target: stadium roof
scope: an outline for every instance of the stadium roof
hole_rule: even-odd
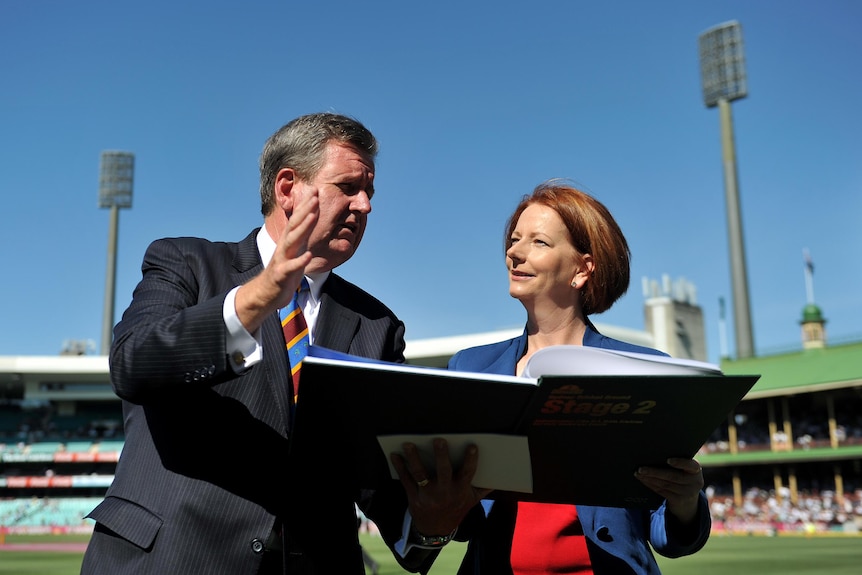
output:
[[[42,400],[112,400],[116,398],[109,384],[107,355],[59,355],[55,356],[0,356],[0,397],[13,399]],[[405,352],[408,364],[445,368],[450,357],[460,349],[504,340],[521,335],[523,328],[408,341]],[[597,324],[597,328],[606,335],[640,345],[652,346],[652,335],[646,332],[627,328]]]
[[[752,399],[862,386],[862,342],[846,344],[774,355],[736,360],[725,359],[721,363],[722,372],[729,375],[758,374],[762,377],[744,399]],[[47,399],[116,399],[108,384],[108,361],[106,356],[85,355],[59,356],[0,356],[0,397],[40,400]],[[522,328],[408,341],[405,354],[410,364],[445,368],[450,357],[460,349],[500,341],[521,335]],[[652,336],[647,332],[613,326],[597,325],[598,330],[611,337],[641,345],[652,346]]]
[[[726,375],[760,374],[761,378],[744,399],[753,399],[852,387],[862,387],[862,341],[848,344],[801,350],[796,352],[733,360],[722,360],[721,365],[722,370]]]

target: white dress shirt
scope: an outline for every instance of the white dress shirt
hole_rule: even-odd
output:
[[[235,297],[240,285],[228,292],[223,305],[223,314],[226,330],[226,351],[233,369],[236,373],[240,373],[261,361],[264,352],[260,337],[259,330],[253,334],[247,331],[238,318],[235,307]],[[331,272],[327,271],[322,273],[305,275],[311,289],[307,292],[301,292],[299,298],[309,330],[309,343],[314,344],[314,330],[320,307],[320,293],[323,285]],[[256,239],[258,248],[264,267],[268,265],[276,249],[276,243],[268,234],[265,227],[261,227]]]

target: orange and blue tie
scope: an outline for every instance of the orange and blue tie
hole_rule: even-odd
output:
[[[292,390],[294,405],[298,396],[300,371],[303,359],[307,356],[309,342],[309,330],[303,314],[302,307],[297,300],[300,292],[309,290],[309,284],[304,276],[301,284],[290,303],[279,311],[280,317],[285,339],[288,362],[291,372]]]

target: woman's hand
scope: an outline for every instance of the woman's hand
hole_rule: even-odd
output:
[[[416,445],[412,443],[404,443],[404,457],[396,453],[391,454],[391,460],[398,474],[407,496],[409,508],[415,529],[426,536],[444,536],[453,532],[471,509],[493,490],[473,487],[471,483],[478,465],[478,449],[473,444],[466,449],[463,465],[454,473],[447,444],[443,438],[437,438],[433,441],[435,465],[436,469],[426,470],[422,462]]]
[[[642,467],[637,470],[635,477],[647,487],[663,497],[666,501],[666,509],[679,520],[681,524],[686,525],[692,522],[696,518],[698,507],[699,494],[703,487],[704,483],[701,465],[693,459],[671,458],[666,461],[671,468]]]

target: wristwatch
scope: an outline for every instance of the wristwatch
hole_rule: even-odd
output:
[[[442,536],[427,536],[418,531],[415,526],[411,526],[411,542],[420,547],[433,549],[442,547],[451,541],[454,537],[457,531],[457,527],[450,534]]]

